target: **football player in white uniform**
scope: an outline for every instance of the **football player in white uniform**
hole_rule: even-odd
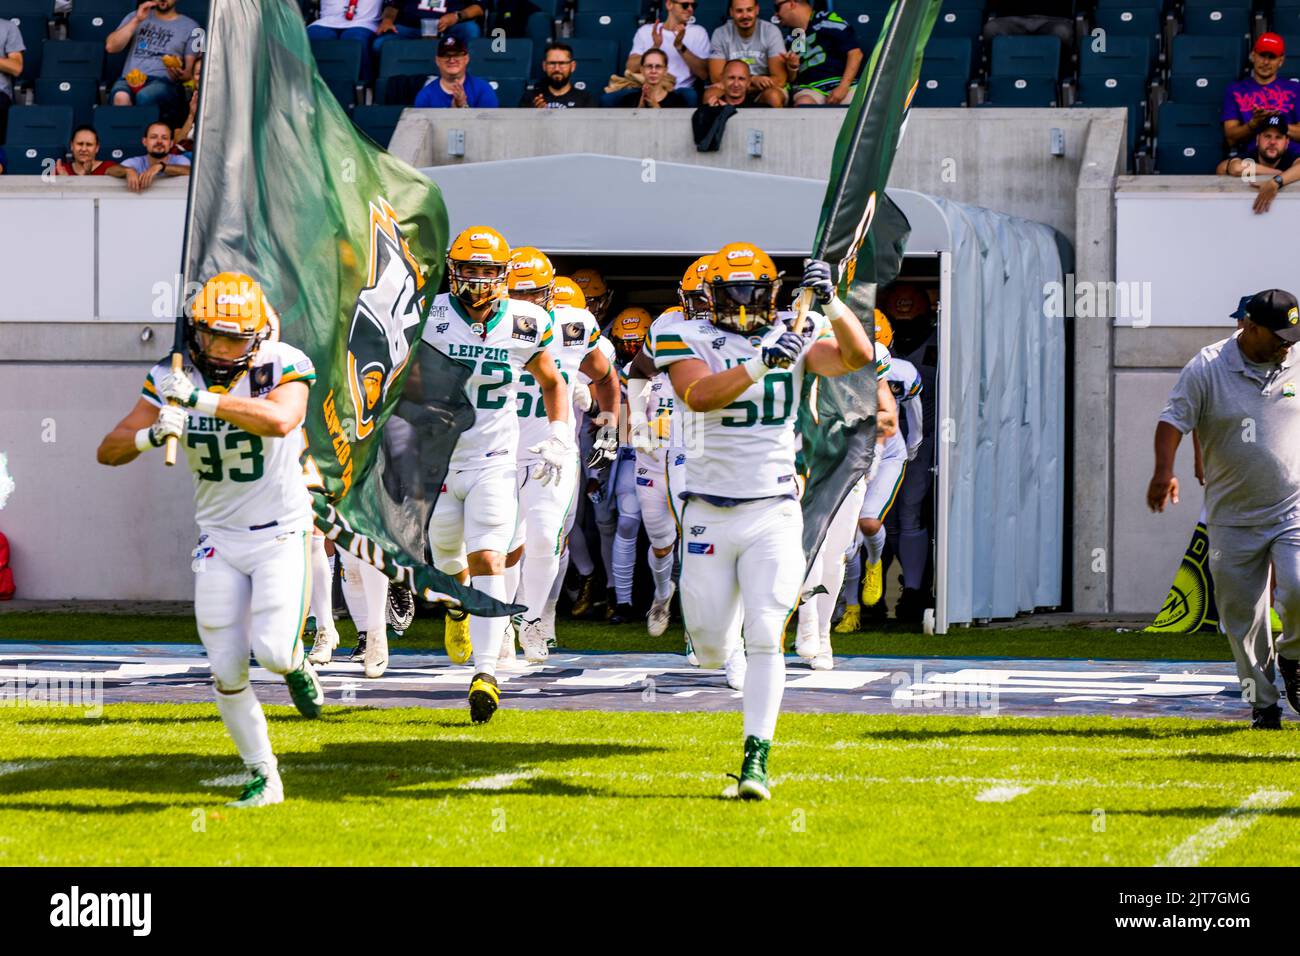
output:
[[[486,226],[473,226],[458,234],[446,256],[450,292],[434,298],[422,340],[472,370],[464,388],[475,411],[475,422],[461,434],[452,453],[445,482],[430,521],[430,541],[436,567],[498,600],[506,600],[505,557],[515,530],[517,503],[516,449],[518,437],[517,389],[525,371],[537,382],[547,414],[546,438],[528,450],[538,458],[533,477],[547,484],[563,480],[574,459],[568,389],[548,349],[552,336],[550,314],[532,303],[512,300],[505,293],[511,252],[503,236]],[[499,706],[500,694],[495,672],[508,619],[470,617],[469,628],[475,671],[469,694],[470,717],[475,724],[488,721]],[[460,648],[449,640],[449,653]]]
[[[544,484],[531,474],[540,461],[532,447],[540,447],[549,433],[541,391],[530,374],[523,374],[518,393],[519,438],[518,445],[519,518],[507,563],[520,567],[519,592],[510,598],[528,607],[522,618],[519,640],[527,662],[542,662],[548,657],[548,635],[542,621],[559,570],[568,525],[575,508],[579,474],[577,458],[558,483]],[[549,349],[569,387],[576,410],[601,416],[601,408],[610,410],[602,423],[617,423],[619,397],[614,368],[597,346],[600,334],[593,315],[584,308],[553,303],[554,271],[549,259],[541,251],[529,246],[514,249],[508,275],[508,290],[511,301],[523,300],[537,305],[550,313],[554,331]]]
[[[186,330],[190,365],[175,374],[166,360],[151,369],[135,407],[103,440],[96,455],[102,464],[122,465],[175,437],[180,443],[193,476],[199,537],[193,556],[196,625],[210,664],[219,713],[251,775],[235,807],[252,807],[283,802],[284,793],[264,714],[248,680],[250,650],[265,669],[284,675],[295,706],[307,717],[318,717],[325,697],[300,641],[310,600],[312,511],[301,459],[305,448],[303,428],[309,387],[316,377],[312,363],[299,349],[271,338],[277,322],[259,284],[247,275],[223,272],[209,280],[189,306]]]
[[[784,686],[783,633],[805,575],[794,445],[795,422],[805,370],[826,376],[844,375],[873,361],[872,340],[848,307],[838,300],[827,262],[807,262],[804,281],[826,305],[826,318],[813,312],[798,332],[776,316],[780,277],[770,257],[750,243],[725,245],[711,260],[704,285],[712,313],[711,321],[671,320],[654,330],[653,353],[658,368],[668,370],[674,391],[685,407],[684,423],[697,437],[688,455],[682,517],[684,551],[680,578],[683,615],[701,665],[715,667],[724,663],[730,629],[740,608],[749,668],[744,687],[744,757],[736,791],[742,799],[770,799],[767,764]]]

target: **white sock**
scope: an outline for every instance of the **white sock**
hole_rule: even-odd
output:
[[[528,606],[523,619],[531,621],[541,618],[559,577],[560,557],[549,552],[528,556],[523,569],[520,589],[515,602]]]
[[[332,610],[332,580],[333,572],[330,557],[326,552],[324,537],[313,534],[311,549],[311,608],[318,630],[326,631],[333,630],[334,626]]]
[[[387,624],[387,607],[389,580],[384,573],[368,563],[358,561],[367,607],[367,630],[385,631]]]
[[[859,604],[860,596],[862,570],[860,558],[861,554],[860,549],[855,549],[849,557],[845,566],[845,572],[843,582],[843,588],[844,602],[846,606]]]
[[[245,764],[250,767],[268,767],[273,771],[278,765],[270,744],[267,722],[259,702],[250,685],[245,685],[244,689],[232,694],[224,693],[214,688],[217,706],[223,722]]]
[[[785,684],[785,658],[774,649],[767,653],[747,653],[748,664],[743,693],[744,735],[769,740],[773,738]]]
[[[653,547],[649,547],[647,554],[648,562],[654,582],[656,600],[662,600],[668,596],[672,584],[673,554],[672,550],[662,557],[656,555]]]
[[[899,537],[899,553],[905,588],[921,589],[929,548],[929,534],[924,528],[901,531]]]
[[[509,603],[517,603],[519,589],[522,576],[525,558],[521,556],[520,561],[512,566],[507,566],[504,571],[505,589],[505,601]]]
[[[360,567],[361,561],[349,552],[338,552],[343,564],[342,585],[344,600],[358,635],[366,633],[369,625],[369,610],[364,581]]]
[[[560,557],[552,585],[548,593],[547,606],[554,614],[554,608],[560,595],[571,559],[571,550],[567,548]]]
[[[803,648],[811,642],[816,642],[820,629],[819,618],[820,609],[817,598],[801,602],[798,612],[798,619],[796,643],[796,648]],[[820,646],[814,643],[814,647]]]
[[[886,538],[886,533],[883,526],[876,533],[869,535],[865,535],[865,545],[868,563],[874,564],[881,562]]]
[[[504,626],[507,619],[503,617],[487,617],[469,616],[469,628],[476,673],[495,674],[504,634]],[[503,575],[471,576],[470,583],[472,587],[501,601],[505,600],[506,581]]]
[[[612,546],[613,574],[613,583],[616,594],[616,599],[619,604],[631,604],[635,568],[637,536],[639,525],[636,519],[620,516]]]

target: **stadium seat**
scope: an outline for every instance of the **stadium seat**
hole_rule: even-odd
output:
[[[5,149],[8,156],[8,164],[5,169],[5,175],[41,175],[52,168],[55,163],[66,155],[68,146],[34,146],[16,143],[10,136],[10,141],[6,144]]]
[[[1228,85],[1238,78],[1233,74],[1216,74],[1192,76],[1174,73],[1169,79],[1169,99],[1179,104],[1210,104],[1219,105],[1223,103],[1225,91]]]
[[[1271,30],[1284,36],[1300,34],[1300,6],[1279,7],[1274,9],[1271,21]],[[1300,50],[1287,45],[1288,58],[1300,56]]]
[[[990,77],[1059,77],[1063,49],[1061,43],[1055,36],[997,36],[993,38]]]
[[[586,39],[607,39],[618,43],[618,59],[625,61],[630,50],[638,26],[637,17],[629,13],[591,13],[580,10],[574,17],[574,37]]]
[[[65,40],[46,43],[40,77],[44,79],[86,79],[99,80],[103,70],[104,47],[102,43]]]
[[[69,142],[74,124],[74,111],[71,105],[33,105],[29,106],[15,106],[9,111],[7,145],[58,147],[65,148]]]
[[[358,84],[351,80],[322,76],[323,81],[339,104],[346,110],[351,109],[356,103],[358,99]]]
[[[1057,82],[1053,77],[1035,76],[1024,77],[999,75],[988,77],[988,96],[987,105],[1001,107],[1052,107],[1058,104]]]
[[[1159,13],[1166,12],[1171,5],[1170,0],[1096,0],[1096,10],[1107,9],[1122,9],[1126,8],[1155,10]]]
[[[384,89],[384,85],[389,77],[407,75],[433,75],[438,73],[435,55],[436,43],[429,39],[393,39],[385,42],[380,51],[380,60],[378,76],[375,89],[377,94]]]
[[[97,79],[57,79],[41,78],[35,82],[35,102],[39,105],[61,105],[73,107],[74,125],[90,124],[93,115],[93,111],[98,102],[99,89]]]
[[[697,4],[694,14],[694,22],[702,26],[711,33],[713,29],[721,25],[727,18],[727,0],[697,0]]]
[[[361,68],[362,60],[362,45],[349,39],[311,40],[312,52],[321,76],[342,105],[349,107],[358,101],[362,88]]]
[[[977,8],[955,7],[945,1],[935,22],[932,33],[933,37],[959,37],[976,38],[980,36],[986,19],[982,9]]]
[[[132,0],[75,0],[73,7],[73,15],[98,15],[114,21],[114,28],[129,14],[136,10],[137,4]]]
[[[566,41],[573,49],[576,66],[572,82],[576,89],[584,90],[598,97],[603,91],[613,73],[621,71],[621,65],[617,61],[618,44],[610,40],[573,38]]]
[[[1250,33],[1251,15],[1249,8],[1219,6],[1207,7],[1193,7],[1189,5],[1183,12],[1182,23],[1183,34],[1194,36],[1245,36]]]
[[[1282,35],[1286,50],[1294,50],[1299,51],[1296,55],[1285,57],[1280,72],[1283,78],[1300,80],[1300,34],[1295,35]]]
[[[879,24],[875,23],[854,24],[855,36],[860,47],[868,57],[878,41],[880,33]],[[966,39],[973,43],[973,38],[955,37],[960,39]]]
[[[47,41],[46,36],[49,20],[43,16],[22,15],[5,17],[17,26],[26,48],[23,54],[23,71],[17,79],[17,84],[29,88],[40,74],[45,43],[58,41]]]
[[[496,93],[500,106],[504,108],[513,108],[517,106],[529,81],[527,77],[517,76],[490,76],[486,80]]]
[[[1128,110],[1127,145],[1130,161],[1129,169],[1133,168],[1132,160],[1137,148],[1138,137],[1144,128],[1144,112],[1146,96],[1146,77],[1137,75],[1100,76],[1090,75],[1079,77],[1075,108],[1123,107]]]
[[[148,124],[160,118],[157,106],[99,106],[94,110],[92,122],[101,140],[100,158],[118,162],[127,157],[140,154],[144,151],[141,142]]]
[[[176,8],[178,12],[193,19],[202,27],[207,27],[209,11],[209,0],[179,0]]]
[[[50,21],[54,16],[54,0],[0,0],[0,17],[8,19],[16,17],[40,17]]]
[[[532,42],[527,39],[516,39],[504,44],[504,50],[493,51],[494,39],[483,37],[470,41],[469,47],[470,60],[472,73],[482,76],[530,76],[541,67],[535,61]]]
[[[861,31],[865,26],[872,35],[878,37],[891,5],[891,0],[832,0],[829,7],[854,27],[855,31]]]
[[[1221,36],[1197,36],[1180,34],[1172,40],[1171,74],[1202,76],[1231,74],[1239,77],[1245,59],[1246,45],[1244,38]]]
[[[1154,65],[1156,44],[1154,36],[1111,36],[1107,35],[1103,50],[1093,50],[1093,44],[1086,43],[1081,46],[1079,53],[1079,76],[1126,75],[1149,76]]]
[[[1093,28],[1104,30],[1108,37],[1123,36],[1147,36],[1156,37],[1161,33],[1163,20],[1162,13],[1157,9],[1127,5],[1122,7],[1097,8],[1092,17]]]
[[[967,105],[969,94],[969,80],[962,80],[949,76],[927,76],[921,75],[912,106],[924,108],[953,108]]]
[[[592,13],[599,14],[609,14],[623,16],[630,15],[635,19],[643,14],[646,4],[643,0],[579,0],[577,6],[579,15]],[[662,11],[661,1],[657,8]]]
[[[1207,105],[1166,102],[1159,107],[1159,133],[1156,143],[1156,167],[1158,172],[1168,174],[1213,174],[1224,150],[1222,127],[1217,108]]]
[[[119,21],[116,17],[94,13],[90,14],[74,13],[68,17],[68,39],[73,41],[98,43],[102,48],[106,37],[117,28]]]
[[[932,38],[926,46],[920,73],[918,88],[914,105],[925,107],[957,107],[966,105],[974,55],[974,42],[966,37]]]
[[[352,119],[358,128],[383,148],[387,148],[405,107],[385,105],[359,105],[352,111]]]
[[[1221,10],[1251,10],[1255,4],[1253,0],[1183,0],[1184,11],[1196,9]]]
[[[555,30],[555,21],[550,15],[544,12],[532,14],[528,19],[527,24],[526,35],[533,45],[534,50],[540,58],[548,43],[552,40]]]

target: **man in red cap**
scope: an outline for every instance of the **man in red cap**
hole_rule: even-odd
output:
[[[1300,83],[1279,76],[1284,59],[1285,45],[1281,36],[1272,32],[1262,34],[1257,40],[1250,56],[1252,67],[1250,75],[1229,85],[1225,93],[1222,114],[1225,137],[1229,146],[1236,147],[1255,137],[1270,116],[1279,115],[1286,120],[1289,139],[1300,140],[1300,115],[1297,111],[1297,104],[1300,100]]]

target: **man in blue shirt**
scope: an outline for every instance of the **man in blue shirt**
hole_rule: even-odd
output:
[[[414,104],[415,108],[494,108],[500,106],[496,94],[487,81],[468,73],[469,55],[466,45],[454,35],[446,35],[438,41],[436,56],[439,76],[432,78],[417,94]]]

